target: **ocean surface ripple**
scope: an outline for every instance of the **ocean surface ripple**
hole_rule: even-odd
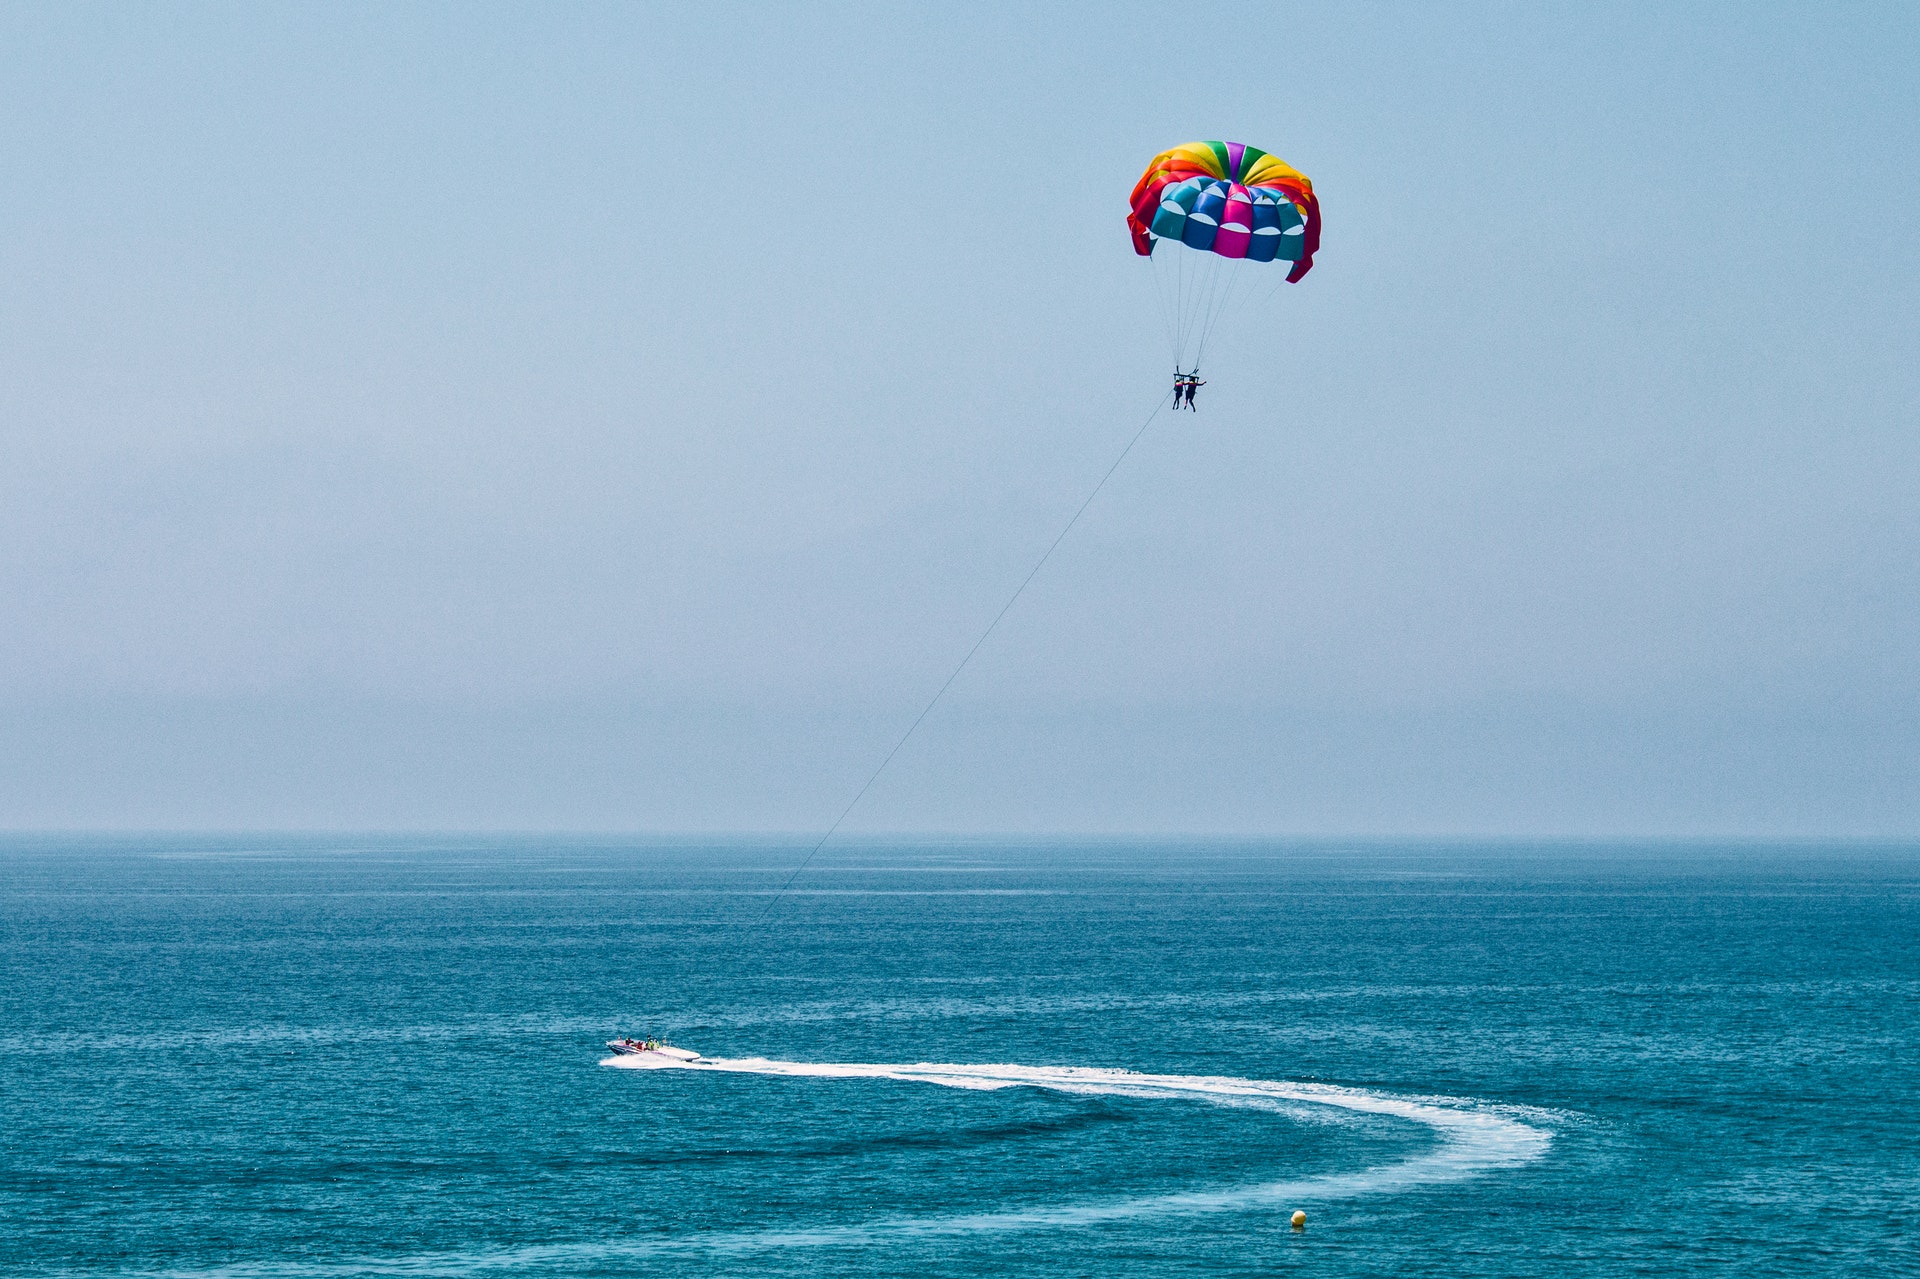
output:
[[[1619,1275],[1918,1273],[1909,1220],[1920,1191],[1920,851],[1908,846],[1523,845],[1188,841],[855,841],[826,851],[759,928],[798,851],[778,841],[10,836],[0,840],[0,1275],[308,1279],[427,1275],[630,1276],[637,1267],[740,1276],[1215,1275]],[[686,1067],[606,1053],[607,1039],[650,1032],[709,1056]]]

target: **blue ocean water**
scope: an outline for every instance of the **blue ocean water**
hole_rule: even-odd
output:
[[[1920,1176],[1920,851],[1910,847],[864,841],[827,850],[784,898],[772,895],[803,850],[776,842],[679,843],[576,839],[11,838],[0,845],[0,1272],[10,1275],[612,1275],[647,1267],[725,1275],[1602,1275],[1915,1273]],[[630,1069],[607,1064],[606,1038],[651,1031],[718,1061],[705,1069]]]

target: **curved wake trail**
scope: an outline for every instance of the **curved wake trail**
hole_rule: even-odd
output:
[[[1458,1180],[1535,1161],[1545,1153],[1553,1137],[1547,1130],[1460,1099],[1401,1097],[1329,1085],[1218,1076],[1151,1074],[1105,1068],[943,1063],[890,1064],[790,1062],[762,1058],[706,1059],[689,1062],[641,1055],[608,1057],[602,1065],[630,1069],[667,1069],[817,1078],[873,1078],[981,1090],[1025,1086],[1075,1094],[1196,1100],[1266,1109],[1310,1105],[1401,1118],[1428,1126],[1442,1139],[1437,1148],[1409,1159],[1368,1169],[1208,1191],[1184,1192],[1005,1212],[895,1219],[854,1226],[780,1234],[779,1244],[848,1244],[890,1237],[1073,1226],[1162,1214],[1207,1213],[1337,1200]]]
[[[1232,1077],[1141,1073],[1115,1069],[984,1064],[807,1063],[754,1058],[679,1061],[651,1054],[609,1057],[600,1064],[623,1069],[662,1069],[815,1078],[881,1079],[978,1090],[1028,1086],[1075,1094],[1194,1100],[1273,1111],[1312,1105],[1404,1119],[1427,1126],[1441,1139],[1434,1149],[1406,1160],[1366,1169],[1211,1190],[1110,1199],[987,1213],[886,1217],[862,1223],[798,1229],[718,1232],[693,1238],[643,1237],[325,1261],[243,1262],[216,1267],[148,1272],[157,1279],[348,1279],[352,1276],[432,1276],[572,1272],[615,1262],[758,1253],[808,1247],[856,1247],[915,1239],[1079,1227],[1165,1215],[1215,1213],[1322,1203],[1450,1182],[1535,1161],[1547,1151],[1553,1135],[1545,1129],[1465,1099],[1402,1097],[1337,1086]]]

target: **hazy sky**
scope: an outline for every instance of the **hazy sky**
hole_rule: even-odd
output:
[[[1122,226],[1129,187],[1156,150],[1195,138],[1241,139],[1277,152],[1316,181],[1327,229],[1314,273],[1248,312],[1210,354],[1200,414],[1163,417],[849,824],[848,830],[1920,834],[1920,17],[1915,6],[786,6],[99,6],[0,9],[0,826],[819,830],[841,809],[1165,390],[1169,372],[1149,279]]]

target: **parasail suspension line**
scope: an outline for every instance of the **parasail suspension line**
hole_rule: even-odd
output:
[[[786,892],[836,832],[972,660],[1142,438],[1172,395],[1170,390],[1160,400],[1021,582],[945,680],[829,827],[777,891],[756,923],[755,928],[764,926]]]

